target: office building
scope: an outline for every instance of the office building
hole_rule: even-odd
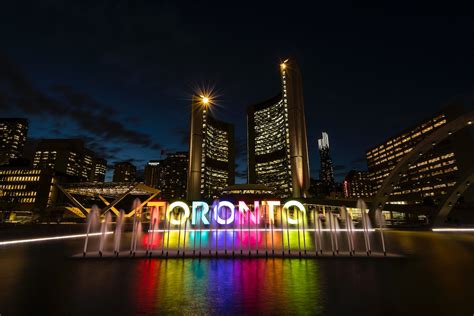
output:
[[[162,160],[151,160],[145,167],[145,184],[154,188],[160,189],[160,197],[167,200],[180,199],[186,198],[186,191],[188,171],[189,157],[188,152],[176,152],[174,153],[168,153],[166,158]]]
[[[162,160],[150,160],[146,165],[144,171],[144,183],[148,186],[155,188],[159,188],[160,186],[161,174]]]
[[[208,96],[193,96],[192,103],[190,130],[190,138],[189,161],[187,184],[187,200],[210,199],[218,197],[222,189],[234,183],[235,179],[235,152],[234,129],[233,125],[224,122],[216,119],[211,113],[212,107],[212,99]]]
[[[186,191],[188,171],[188,158],[189,156],[187,152],[177,152],[175,153],[169,153],[166,158],[162,160],[159,185],[158,189],[161,189],[160,195],[162,198],[167,200],[182,199],[186,198]]]
[[[247,110],[248,163],[248,182],[252,184],[262,184],[274,191],[278,197],[306,197],[310,184],[308,155],[301,73],[297,64],[292,60],[287,60],[280,64],[281,90],[276,96],[261,103],[250,106]]]
[[[93,168],[93,172],[92,179],[90,179],[94,182],[103,182],[105,181],[105,177],[107,170],[107,161],[104,159],[100,158],[96,158],[94,159]]]
[[[76,177],[77,181],[103,181],[106,169],[106,161],[96,157],[92,151],[86,148],[83,140],[79,139],[45,139],[40,141],[36,149],[33,161],[33,167],[40,169],[50,169],[66,175]]]
[[[5,167],[0,169],[0,210],[3,214],[7,212],[24,212],[43,211],[54,203],[57,196],[57,189],[54,185],[58,180],[53,170],[47,169],[27,168]]]
[[[136,168],[134,165],[127,161],[123,162],[115,163],[113,177],[113,182],[135,182],[136,178]]]
[[[0,165],[4,165],[8,164],[10,159],[16,159],[22,157],[23,149],[26,142],[28,129],[28,120],[19,118],[0,118],[0,136],[1,138],[0,143]]]
[[[369,197],[373,194],[373,190],[370,182],[369,175],[368,171],[361,171],[351,170],[346,176],[342,184],[343,194],[345,198],[360,198]]]
[[[333,165],[332,160],[330,155],[329,138],[327,133],[323,132],[321,137],[318,141],[318,145],[320,160],[320,180],[327,189],[328,191],[332,191],[335,186]]]
[[[470,168],[474,159],[473,144],[469,129],[464,129],[452,136],[434,145],[432,149],[410,165],[408,171],[402,177],[398,183],[394,183],[394,189],[388,202],[394,204],[438,204],[444,196],[452,190],[456,183]],[[465,112],[461,106],[449,106],[431,117],[389,138],[382,143],[368,150],[366,156],[370,179],[373,185],[373,194],[379,190],[384,180],[401,159],[415,147],[425,137],[448,123]]]

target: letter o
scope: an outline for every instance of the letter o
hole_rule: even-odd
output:
[[[234,219],[235,207],[231,202],[227,201],[220,201],[217,206],[214,206],[214,212],[215,216],[214,216],[216,221],[220,224],[229,224],[233,223]],[[219,217],[218,211],[219,211],[221,207],[228,207],[231,211],[231,215],[229,218],[223,219]]]
[[[285,210],[285,208],[288,209],[293,206],[297,207],[298,209],[304,213],[306,212],[306,210],[302,203],[299,202],[295,200],[291,200],[287,202],[286,202],[283,207]],[[294,225],[298,223],[298,221],[292,218],[288,217],[287,219],[288,223]]]
[[[166,217],[167,221],[170,217],[170,214],[173,209],[177,207],[180,207],[185,210],[183,211],[185,212],[184,216],[181,220],[181,224],[182,222],[183,224],[190,215],[190,210],[188,205],[184,202],[180,201],[177,201],[172,203],[168,206],[166,213]],[[180,221],[173,218],[171,218],[170,221],[171,224],[175,225],[179,225],[180,223]]]

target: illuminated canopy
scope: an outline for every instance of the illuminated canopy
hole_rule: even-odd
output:
[[[80,217],[86,217],[90,210],[85,208],[73,195],[78,195],[90,197],[98,197],[107,205],[102,211],[103,215],[110,210],[119,216],[119,211],[114,207],[126,197],[130,195],[150,195],[150,197],[137,208],[140,208],[160,193],[160,190],[147,186],[142,183],[125,183],[103,182],[97,182],[93,183],[76,183],[66,184],[63,186],[55,184],[76,207],[67,209]],[[129,217],[135,214],[136,209],[134,209],[125,215]],[[110,202],[105,198],[114,198],[114,201]]]
[[[97,182],[93,183],[85,182],[80,183],[63,184],[62,188],[67,192],[71,194],[84,196],[95,197],[99,195],[106,197],[115,197],[128,192],[128,195],[146,195],[160,192],[160,190],[150,187],[142,183],[112,182]]]

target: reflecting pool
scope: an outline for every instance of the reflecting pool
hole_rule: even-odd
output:
[[[0,315],[62,314],[76,315],[97,314],[131,315],[138,314],[270,314],[351,314],[387,315],[394,314],[473,315],[474,292],[471,285],[474,281],[474,234],[464,234],[390,231],[386,233],[387,243],[390,251],[406,255],[402,258],[345,258],[301,259],[233,259],[229,258],[209,259],[72,259],[71,256],[81,252],[83,240],[68,240],[6,246],[0,247]]]

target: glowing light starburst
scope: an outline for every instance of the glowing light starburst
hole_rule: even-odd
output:
[[[193,90],[192,97],[194,103],[197,97],[198,100],[200,105],[201,105],[208,109],[212,112],[214,107],[220,107],[219,96],[220,96],[213,85],[204,85],[195,85],[192,90]]]

